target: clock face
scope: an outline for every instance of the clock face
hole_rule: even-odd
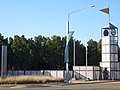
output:
[[[114,29],[113,30],[112,28],[111,33],[113,36],[116,34],[116,30]]]
[[[103,36],[108,36],[109,33],[108,30],[104,30],[103,34],[105,35]]]

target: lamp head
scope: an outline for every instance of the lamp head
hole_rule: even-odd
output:
[[[94,5],[90,5],[91,8],[96,6]]]

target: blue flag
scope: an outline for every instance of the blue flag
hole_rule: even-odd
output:
[[[71,39],[74,32],[75,31],[70,31],[68,37],[67,45],[69,43],[70,39]]]
[[[68,61],[69,58],[69,55],[68,46],[70,39],[71,39],[74,32],[75,31],[70,31],[68,37],[68,38],[65,49],[64,57],[64,61],[65,63],[69,63],[69,59]]]

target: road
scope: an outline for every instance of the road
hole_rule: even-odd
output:
[[[72,83],[68,84],[64,83],[57,83],[43,84],[25,84],[19,85],[21,84],[17,85],[0,85],[0,90],[120,90],[120,80],[119,82],[117,81],[118,82],[113,82],[99,83]]]

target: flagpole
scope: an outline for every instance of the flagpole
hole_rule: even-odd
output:
[[[109,19],[109,24],[110,22],[110,9],[108,4],[109,12],[109,17],[108,15]]]
[[[108,21],[110,24],[110,17],[109,6],[108,7],[108,8],[101,9],[100,11],[101,11],[108,14]]]
[[[110,9],[108,4],[109,11],[108,16],[109,14],[108,19],[109,17],[108,25],[109,23],[109,29],[110,31]],[[110,74],[110,79],[112,79],[111,76],[111,71]],[[111,62],[110,64],[110,69],[111,67]],[[111,57],[111,56],[112,55],[108,56]],[[110,40],[109,39],[109,41],[110,41]],[[110,57],[110,59],[111,59],[111,58]]]

